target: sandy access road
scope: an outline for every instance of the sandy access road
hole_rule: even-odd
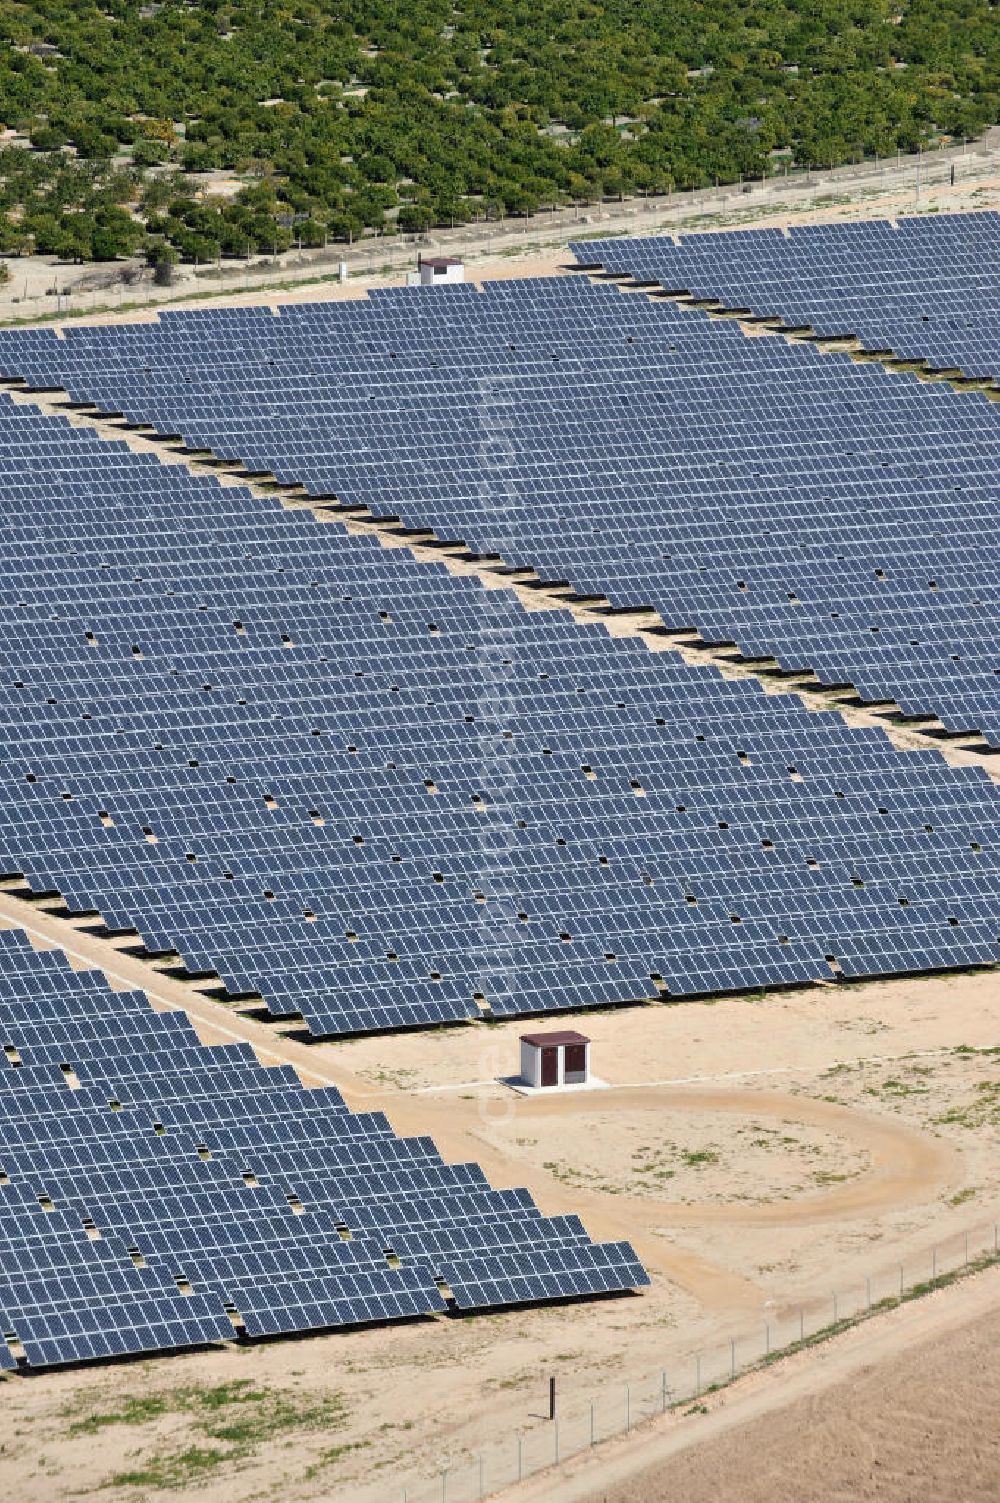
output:
[[[873,1498],[882,1503],[985,1503],[1000,1496],[1000,1432],[995,1421],[1000,1398],[1000,1270],[994,1269],[867,1322],[821,1346],[804,1351],[705,1399],[704,1412],[673,1414],[516,1490],[517,1503],[650,1503],[676,1499],[699,1503],[856,1503]]]

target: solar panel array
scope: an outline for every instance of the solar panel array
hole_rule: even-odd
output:
[[[184,1013],[154,1014],[142,992],[113,993],[97,973],[74,973],[60,952],[36,954],[22,934],[0,933],[0,1206],[0,1368],[12,1369],[16,1356],[35,1367],[234,1340],[387,1320],[445,1310],[442,1282],[454,1308],[466,1310],[641,1287],[649,1281],[627,1243],[593,1244],[575,1216],[544,1218],[525,1190],[493,1190],[474,1164],[446,1165],[429,1139],[397,1137],[381,1113],[352,1113],[334,1088],[304,1090],[291,1067],[263,1068],[248,1045],[203,1047]]]
[[[580,242],[571,247],[582,265],[595,265],[704,300],[715,300],[761,317],[780,317],[788,327],[808,327],[824,337],[855,335],[870,350],[889,351],[906,360],[926,360],[933,368],[958,370],[972,377],[1000,376],[1000,288],[995,269],[1000,250],[1000,213],[980,211],[961,214],[797,226],[788,230],[766,229],[683,235],[676,243],[666,236]]]
[[[301,1015],[316,1035],[534,1012],[825,978],[917,970],[997,959],[1000,799],[980,769],[951,770],[934,752],[898,754],[883,735],[700,668],[552,612],[526,614],[513,597],[315,519],[128,449],[4,399],[0,404],[4,526],[0,532],[0,704],[5,721],[0,769],[0,872],[23,872],[37,891],[59,890],[75,911],[98,911],[114,929],[137,928],[150,950],[178,951],[191,971],[218,972],[232,993],[260,993],[275,1017]]]
[[[937,714],[952,732],[979,732],[1000,746],[1000,410],[980,394],[966,395],[775,338],[747,339],[733,323],[564,277],[442,289],[393,289],[360,301],[314,306],[163,315],[157,325],[12,333],[0,339],[0,368],[97,403],[308,490],[421,525],[625,606],[654,605],[671,628],[695,628],[710,642],[734,641],[749,657],[775,656],[786,669],[813,669],[825,684],[852,683],[867,701],[894,701],[908,714]]]

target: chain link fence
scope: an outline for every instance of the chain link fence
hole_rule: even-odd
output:
[[[716,186],[629,199],[544,208],[530,217],[481,220],[473,224],[439,228],[422,235],[367,236],[358,242],[268,257],[263,254],[243,266],[231,261],[184,276],[173,289],[154,286],[150,277],[87,288],[79,268],[52,267],[54,295],[18,297],[18,261],[10,260],[12,281],[7,297],[0,295],[0,323],[52,317],[144,310],[197,299],[234,298],[336,280],[339,261],[346,261],[351,276],[397,276],[414,267],[418,249],[443,249],[468,259],[523,254],[531,249],[555,249],[572,238],[653,233],[711,221],[740,222],[779,212],[810,211],[829,203],[877,197],[882,192],[913,197],[907,211],[919,211],[930,188],[1000,176],[1000,130],[997,126],[976,142],[962,141],[915,153],[868,157],[836,167],[793,167],[775,162],[769,175]]]
[[[820,1342],[860,1322],[998,1261],[998,1223],[990,1221],[939,1243],[925,1256],[882,1269],[855,1284],[831,1290],[828,1296],[766,1313],[757,1325],[719,1345],[698,1350],[634,1379],[605,1387],[588,1403],[558,1396],[553,1419],[536,1418],[529,1428],[452,1459],[432,1476],[385,1484],[370,1492],[356,1485],[350,1495],[360,1503],[474,1503],[673,1410],[696,1412],[704,1397],[747,1373]],[[549,1400],[540,1377],[538,1400],[543,1409]]]

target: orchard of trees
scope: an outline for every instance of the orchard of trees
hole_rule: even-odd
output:
[[[412,230],[624,194],[694,187],[772,171],[778,151],[795,164],[834,164],[864,154],[910,150],[935,138],[973,136],[1000,119],[1000,22],[989,0],[515,0],[232,0],[0,0],[0,125],[28,137],[31,144],[0,147],[0,254],[28,249],[86,261],[144,251],[156,265],[173,255],[206,261],[397,230]],[[213,195],[207,171],[236,176],[245,184],[234,196]]]

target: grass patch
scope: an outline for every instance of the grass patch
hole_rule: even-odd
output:
[[[975,1095],[971,1101],[953,1107],[932,1119],[932,1124],[936,1126],[959,1126],[978,1129],[987,1126],[1000,1126],[1000,1081],[978,1081],[974,1087]]]
[[[270,1396],[265,1392],[256,1388],[253,1379],[244,1378],[209,1387],[180,1390],[186,1407],[195,1407],[210,1411],[217,1411],[238,1403],[254,1403],[265,1402]]]
[[[367,1448],[371,1442],[363,1441],[358,1442],[346,1443],[325,1449],[315,1460],[308,1465],[303,1474],[304,1480],[312,1480],[328,1467],[338,1462],[348,1453]]]
[[[877,1085],[866,1087],[865,1093],[871,1095],[885,1094],[891,1096],[903,1097],[921,1094],[928,1094],[928,1088],[899,1080],[895,1078],[890,1078]]]
[[[149,1423],[163,1415],[175,1411],[177,1406],[171,1400],[171,1396],[166,1394],[154,1394],[140,1398],[127,1397],[118,1410],[90,1414],[74,1421],[68,1426],[67,1435],[73,1437],[95,1434],[107,1427],[115,1425],[140,1425]]]
[[[149,1457],[132,1469],[112,1474],[100,1486],[117,1493],[124,1489],[165,1490],[188,1488],[223,1466],[252,1457],[260,1447],[283,1436],[320,1431],[334,1432],[346,1423],[345,1404],[339,1394],[301,1400],[284,1391],[259,1387],[252,1378],[244,1378],[210,1386],[194,1385],[149,1394],[141,1398],[126,1397],[116,1408],[80,1416],[67,1429],[70,1436],[92,1435],[115,1425],[136,1426],[152,1424],[166,1416],[186,1416],[197,1437],[195,1443]],[[338,1451],[356,1448],[344,1445]]]
[[[151,1490],[165,1490],[189,1486],[231,1458],[231,1452],[195,1446],[161,1458],[155,1458],[142,1467],[135,1470],[115,1474],[102,1485],[117,1490],[124,1488]]]
[[[67,1433],[71,1436],[92,1435],[109,1426],[147,1424],[167,1414],[199,1411],[209,1414],[225,1411],[235,1404],[272,1404],[281,1397],[274,1393],[258,1389],[252,1379],[245,1378],[210,1386],[194,1386],[156,1392],[140,1397],[127,1396],[117,1409],[83,1415],[69,1426]]]

